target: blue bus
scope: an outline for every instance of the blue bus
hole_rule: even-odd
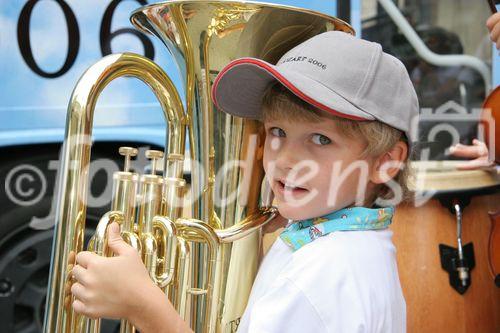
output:
[[[19,1],[3,1],[0,5],[0,178],[3,184],[0,188],[0,318],[3,332],[40,332],[42,326],[53,232],[54,196],[60,149],[64,133],[67,105],[73,88],[85,69],[105,55],[127,51],[145,55],[160,65],[169,74],[183,97],[183,86],[179,71],[165,47],[155,37],[142,34],[130,26],[129,15],[133,10],[150,2],[146,0],[23,0]],[[436,109],[450,100],[454,107],[468,110],[479,107],[490,88],[500,83],[500,70],[498,66],[498,53],[493,50],[484,23],[489,15],[487,4],[464,0],[419,1],[415,0],[272,0],[268,2],[307,8],[338,17],[350,23],[360,37],[381,43],[385,51],[395,55],[403,61],[413,81],[423,108]],[[165,126],[156,98],[148,88],[138,80],[123,78],[110,84],[98,101],[94,122],[92,158],[114,160],[117,169],[122,167],[122,158],[117,154],[119,146],[132,145],[144,150],[163,147],[165,140]],[[91,182],[90,195],[97,197],[109,195],[109,173],[104,169],[90,170]],[[87,216],[90,229],[109,208],[108,204],[89,208]],[[431,152],[431,160],[444,158],[444,148],[451,144],[450,138],[441,138]],[[466,125],[460,129],[463,143],[469,143],[476,134]],[[117,331],[115,322],[105,322],[102,327],[105,332]],[[145,168],[147,161],[138,159],[136,168]],[[461,55],[459,59],[451,60],[445,55]]]

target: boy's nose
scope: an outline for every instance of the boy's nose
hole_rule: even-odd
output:
[[[278,150],[275,161],[278,168],[284,170],[291,170],[297,163],[303,159],[303,153],[298,145],[290,144],[285,144]]]

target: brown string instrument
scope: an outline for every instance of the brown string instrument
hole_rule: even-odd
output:
[[[487,147],[494,147],[495,163],[500,164],[500,86],[498,86],[488,95],[483,105],[483,113],[482,118],[483,120],[491,114],[491,118],[493,118],[495,125],[495,132],[494,134],[495,142],[489,142],[490,135],[488,131],[490,130],[489,126],[485,126],[485,139]],[[488,250],[488,254],[490,270],[497,286],[500,287],[500,210],[493,212],[488,212],[492,224],[490,233]]]
[[[495,125],[494,142],[489,142],[490,136],[488,132],[490,130],[489,126],[485,126],[486,145],[489,147],[494,147],[495,163],[500,164],[500,86],[498,86],[489,93],[483,105],[483,113],[481,117],[484,122],[490,113]],[[492,224],[490,233],[488,249],[490,270],[495,280],[496,287],[500,287],[500,209],[495,212],[488,212]],[[487,0],[492,13],[498,12],[494,3],[499,1]]]

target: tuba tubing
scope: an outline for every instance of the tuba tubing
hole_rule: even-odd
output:
[[[82,251],[85,226],[86,202],[88,187],[88,170],[90,162],[90,155],[93,115],[98,96],[108,83],[119,77],[130,76],[138,78],[150,87],[158,99],[170,128],[175,128],[169,132],[168,148],[170,153],[184,155],[186,119],[180,98],[172,82],[160,67],[145,57],[130,53],[124,53],[106,56],[88,69],[77,83],[69,103],[62,162],[62,169],[58,200],[59,204],[55,224],[55,236],[53,241],[52,256],[44,325],[44,332],[77,332],[80,320],[72,310],[71,303],[64,300],[72,296],[65,292],[65,287],[70,281],[69,273],[75,259],[75,253]],[[175,171],[177,179],[182,177],[182,168],[177,167]],[[164,174],[171,174],[173,170],[164,170]]]
[[[70,271],[75,263],[75,254],[82,251],[85,226],[87,183],[87,173],[90,161],[90,142],[94,109],[98,96],[105,86],[114,79],[124,76],[133,76],[140,79],[150,87],[158,98],[170,126],[175,126],[176,130],[169,133],[181,134],[169,138],[167,146],[172,149],[170,153],[179,156],[184,148],[185,119],[181,102],[172,83],[166,74],[153,62],[139,55],[128,53],[106,56],[89,68],[79,81],[74,90],[68,111],[67,131],[65,136],[62,179],[59,195],[60,204],[56,222],[56,233],[54,237],[44,332],[100,332],[100,319],[88,319],[74,313],[69,302],[63,302],[72,297],[64,287],[71,283]],[[206,295],[205,318],[209,318],[206,322],[204,331],[210,332],[214,331],[217,314],[217,296],[214,291],[217,268],[218,246],[222,241],[230,242],[241,238],[262,226],[276,216],[276,210],[271,207],[225,230],[216,230],[204,222],[193,219],[177,219],[174,225],[167,217],[155,216],[152,221],[153,228],[167,239],[168,250],[162,258],[169,259],[165,268],[169,270],[156,276],[156,240],[151,233],[142,233],[142,241],[134,234],[134,230],[122,230],[123,238],[141,252],[153,281],[164,289],[173,279],[171,268],[175,262],[182,267],[186,263],[173,261],[177,248],[177,237],[193,242],[201,242],[208,245],[209,262],[206,274],[209,278],[206,289],[194,288],[180,288],[183,292],[175,303],[181,306],[186,306],[189,295]],[[107,256],[111,255],[107,249],[106,231],[109,224],[116,220],[121,226],[130,224],[122,211],[110,211],[100,220],[95,234],[90,241],[88,249],[100,255]],[[126,321],[122,321],[122,332],[134,332],[134,328]],[[181,252],[190,253],[185,242],[181,242]],[[176,228],[180,230],[179,235],[174,236]],[[186,281],[188,277],[182,276],[179,280]],[[179,313],[185,313],[184,309],[178,308]],[[173,174],[168,169],[163,174]],[[174,179],[182,179],[180,173]],[[71,198],[80,198],[75,203]],[[183,170],[177,167],[178,174]],[[175,183],[175,188],[181,187]]]

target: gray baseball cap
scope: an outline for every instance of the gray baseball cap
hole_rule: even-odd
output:
[[[246,118],[261,119],[261,109],[262,99],[268,86],[278,81],[300,98],[319,109],[341,117],[357,120],[378,120],[404,132],[411,143],[416,140],[412,126],[412,122],[418,121],[419,108],[417,96],[406,69],[398,59],[384,52],[379,44],[360,39],[344,32],[332,31],[317,35],[288,51],[275,65],[256,58],[242,58],[234,60],[224,67],[215,79],[212,90],[212,98],[216,107],[220,110],[233,115]]]

